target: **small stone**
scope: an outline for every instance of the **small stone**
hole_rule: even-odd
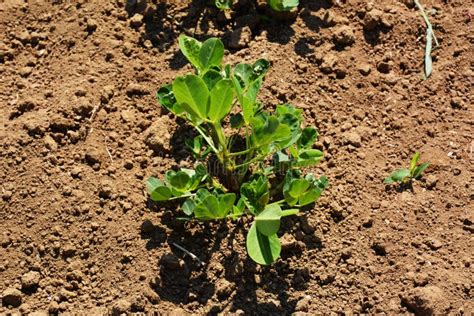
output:
[[[425,180],[426,181],[426,185],[428,189],[432,189],[435,188],[436,185],[438,180],[436,176],[431,174],[427,176]]]
[[[100,185],[99,193],[99,197],[106,199],[108,199],[112,197],[113,189],[113,184],[111,181],[107,180],[103,180]]]
[[[349,144],[354,146],[355,147],[361,147],[361,137],[358,133],[354,132],[347,132],[345,136],[346,144]]]
[[[22,293],[18,289],[12,288],[8,288],[2,292],[2,302],[3,306],[10,306],[17,307],[21,305],[22,301]]]
[[[46,135],[43,140],[46,148],[52,151],[56,151],[58,148],[58,146],[56,142],[50,135]]]
[[[129,311],[132,305],[128,300],[124,299],[119,299],[121,300],[116,301],[112,308],[112,315],[120,315]]]
[[[62,247],[62,253],[63,257],[67,258],[70,257],[74,256],[76,252],[76,249],[74,245],[70,244],[66,244],[66,245]]]
[[[324,55],[324,57],[322,58],[322,62],[319,68],[323,73],[328,74],[332,73],[334,71],[335,67],[337,64],[337,58],[335,54],[332,54],[331,53]]]
[[[127,95],[130,97],[137,95],[144,95],[149,93],[146,87],[141,85],[137,83],[131,83],[127,86],[126,91]]]
[[[144,132],[145,136],[145,144],[157,154],[161,154],[165,151],[170,151],[170,145],[171,135],[168,129],[170,122],[169,118],[167,116],[163,116],[158,119]]]
[[[289,251],[297,246],[297,242],[294,236],[288,233],[285,233],[280,239],[282,251]]]
[[[341,259],[346,260],[352,257],[352,250],[349,248],[344,248],[341,253]]]
[[[371,228],[373,225],[373,220],[370,216],[365,218],[362,221],[362,226],[365,228]]]
[[[352,28],[346,25],[344,25],[339,27],[334,31],[333,36],[333,41],[336,46],[344,47],[352,45],[355,41],[355,37],[354,32]]]
[[[133,15],[131,19],[130,17],[130,26],[134,28],[139,28],[143,23],[143,15],[137,13]]]
[[[427,239],[426,243],[430,248],[432,250],[436,250],[440,249],[443,245],[444,244],[440,241],[434,238],[432,238],[428,240]]]
[[[96,31],[98,25],[96,21],[92,19],[88,19],[87,22],[86,27],[86,31],[90,34]]]
[[[439,287],[435,286],[427,286],[423,287],[418,287],[413,289],[406,294],[402,295],[402,302],[407,306],[417,315],[441,315],[445,314],[443,306],[444,306],[446,301],[444,292]]]
[[[100,99],[101,103],[103,104],[107,104],[114,95],[115,91],[114,93],[115,87],[112,85],[106,85],[108,86],[104,86],[101,92]]]
[[[450,105],[455,109],[462,109],[464,107],[464,103],[462,99],[463,98],[457,97],[453,97],[450,102]]]
[[[248,46],[248,45],[251,41],[252,33],[250,27],[246,26],[245,27],[241,27],[234,30],[230,35],[230,39],[228,45],[231,48],[236,49],[240,49]]]
[[[382,17],[383,12],[377,9],[373,9],[369,11],[365,14],[365,15],[363,23],[364,23],[364,29],[368,30],[369,31],[373,30],[381,23]]]
[[[19,73],[21,77],[27,77],[32,73],[33,69],[32,67],[27,66],[25,67],[20,68]]]
[[[419,273],[415,275],[413,281],[415,286],[424,286],[428,284],[429,282],[429,278],[427,274],[425,273]]]
[[[85,155],[85,159],[88,164],[91,165],[97,164],[101,162],[101,156],[100,152],[97,148],[93,147],[87,150]]]
[[[371,70],[371,68],[369,64],[365,63],[358,65],[358,71],[364,76],[366,76],[370,74]]]
[[[146,288],[143,294],[151,304],[156,304],[160,303],[161,300],[159,295],[156,292],[149,288]]]
[[[22,289],[24,290],[28,290],[35,289],[38,285],[41,277],[39,272],[35,271],[30,271],[22,276],[21,279]]]

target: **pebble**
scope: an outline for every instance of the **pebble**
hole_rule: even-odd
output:
[[[129,97],[139,95],[144,95],[149,93],[146,87],[140,84],[136,83],[131,83],[127,86],[126,91],[126,93]]]
[[[425,178],[427,188],[430,189],[431,189],[435,188],[438,180],[436,176],[431,174]]]
[[[412,290],[407,293],[402,295],[402,302],[406,305],[417,315],[440,315],[444,314],[442,306],[444,305],[445,297],[443,290],[436,286],[426,286],[424,287],[418,287]]]
[[[370,65],[366,63],[361,63],[363,64],[359,64],[358,67],[357,66],[359,72],[364,76],[370,75],[371,69]]]
[[[143,15],[137,13],[133,15],[131,19],[130,17],[130,26],[134,28],[139,28],[143,23]]]
[[[58,148],[58,146],[56,142],[50,135],[46,135],[43,140],[46,148],[52,151],[56,151]]]
[[[37,287],[40,281],[40,273],[36,271],[31,271],[26,273],[21,277],[21,281],[22,289],[25,290],[29,290],[33,289]]]
[[[2,296],[2,304],[5,306],[10,306],[17,307],[21,305],[22,301],[22,292],[15,288],[8,288],[3,291]]]
[[[354,32],[352,28],[346,25],[343,25],[334,30],[333,35],[333,41],[335,45],[339,46],[344,47],[352,45],[355,41],[355,36]]]
[[[436,250],[440,249],[443,245],[444,244],[440,241],[434,238],[431,238],[425,242],[429,247],[432,250]]]
[[[354,132],[349,132],[345,134],[346,144],[349,144],[354,146],[355,147],[361,147],[361,137],[358,133]]]
[[[23,67],[19,69],[19,73],[21,77],[27,77],[32,73],[33,69],[32,67],[26,66],[24,67]]]
[[[295,307],[295,311],[298,312],[308,312],[309,310],[309,306],[311,302],[312,298],[310,297],[312,296],[306,295],[297,302]]]
[[[159,154],[170,150],[170,146],[171,136],[167,128],[170,124],[168,116],[163,116],[155,121],[144,133],[145,137],[145,144],[156,153]]]
[[[93,165],[101,162],[101,156],[100,152],[97,148],[93,147],[90,148],[86,150],[85,158],[86,162],[90,165]]]
[[[377,9],[373,9],[367,12],[366,13],[363,22],[364,26],[364,30],[365,29],[369,31],[374,30],[380,23],[382,19],[382,16],[383,12]]]

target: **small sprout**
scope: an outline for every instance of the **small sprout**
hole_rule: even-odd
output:
[[[278,236],[281,218],[299,213],[297,207],[314,203],[328,185],[327,177],[316,178],[312,173],[303,176],[298,169],[315,165],[323,158],[323,152],[312,148],[319,134],[314,127],[304,125],[302,111],[289,104],[278,105],[273,112],[263,111],[263,105],[256,100],[270,64],[267,60],[261,59],[252,64],[222,65],[224,47],[219,39],[211,38],[202,43],[193,38],[180,36],[179,45],[182,52],[195,69],[194,73],[178,77],[171,83],[160,88],[157,93],[158,102],[171,113],[183,119],[200,134],[196,137],[184,140],[192,155],[199,163],[192,169],[169,170],[162,180],[150,176],[146,184],[151,200],[158,202],[176,200],[181,204],[180,211],[186,216],[178,219],[203,221],[226,220],[236,220],[244,216],[252,217],[254,221],[247,235],[246,245],[249,256],[258,264],[270,264],[280,257],[281,246]]]
[[[417,165],[420,157],[420,153],[418,152],[413,155],[411,161],[409,169],[400,169],[395,171],[386,178],[385,177],[384,183],[391,184],[395,182],[404,183],[404,184],[408,183],[414,179],[417,180],[421,178],[425,169],[431,164],[427,162],[420,165]]]

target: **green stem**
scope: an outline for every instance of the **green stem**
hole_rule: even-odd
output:
[[[206,141],[213,151],[217,154],[218,154],[218,151],[215,146],[213,141],[203,132],[199,126],[195,125],[194,126],[195,128],[201,135]]]
[[[298,209],[288,209],[286,210],[282,210],[281,215],[281,217],[289,216],[293,215],[297,215],[299,211]]]
[[[251,149],[248,149],[238,152],[229,153],[229,157],[230,155],[231,157],[243,155],[248,153]]]

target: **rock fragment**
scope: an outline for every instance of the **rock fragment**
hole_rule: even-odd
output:
[[[21,277],[21,281],[22,289],[25,290],[32,290],[38,287],[39,282],[41,277],[39,272],[35,271],[31,271],[26,273]]]

